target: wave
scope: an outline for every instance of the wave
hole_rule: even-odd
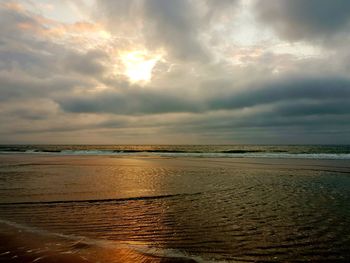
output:
[[[192,152],[170,151],[120,151],[98,150],[65,150],[49,151],[45,150],[39,151],[28,150],[26,151],[0,151],[1,154],[7,154],[11,153],[16,154],[20,153],[31,154],[47,154],[70,155],[105,155],[128,156],[150,156],[173,157],[191,157],[214,158],[265,158],[288,159],[337,159],[346,160],[350,159],[350,153],[299,153],[277,152],[249,151],[244,151],[238,150],[218,152]]]
[[[173,145],[140,145],[136,146],[128,145],[107,145],[103,146],[83,145],[4,145],[0,145],[0,153],[5,154],[14,154],[18,153],[33,154],[73,155],[104,155],[127,156],[153,156],[176,157],[194,157],[217,158],[284,158],[315,159],[350,159],[350,146],[324,146],[318,145],[310,146],[279,146],[267,145],[263,146],[255,145],[245,145],[239,146],[231,145],[226,145],[222,146],[218,145],[183,145],[179,146]]]
[[[34,201],[20,202],[16,202],[0,203],[0,206],[13,205],[45,205],[54,204],[75,203],[94,203],[115,202],[121,202],[130,201],[160,199],[173,198],[178,197],[189,196],[198,195],[202,193],[203,192],[198,192],[194,193],[189,193],[171,194],[167,195],[145,196],[132,197],[124,198],[118,198],[100,199],[78,200],[68,200],[46,201]]]

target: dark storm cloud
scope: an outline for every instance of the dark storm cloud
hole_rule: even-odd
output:
[[[120,93],[107,93],[94,96],[90,96],[75,98],[63,98],[57,101],[64,110],[71,112],[108,112],[118,114],[132,114],[130,115],[161,113],[182,112],[203,112],[219,110],[236,110],[268,104],[274,104],[284,102],[290,102],[280,109],[276,108],[275,114],[280,114],[279,109],[287,115],[308,115],[312,112],[315,114],[341,114],[350,112],[346,98],[350,98],[350,80],[343,78],[318,78],[282,79],[278,81],[263,84],[261,83],[255,87],[246,87],[246,90],[233,92],[228,89],[220,94],[220,92],[211,95],[193,96],[189,95],[185,97],[181,96],[180,93],[170,93],[167,91],[153,91],[142,89],[127,91]],[[305,104],[300,104],[306,100],[310,101]],[[290,101],[296,102],[294,106]],[[225,80],[225,86],[228,84]]]
[[[350,80],[343,78],[320,77],[314,78],[302,78],[295,76],[268,83],[261,83],[255,87],[250,87],[240,92],[230,95],[228,94],[224,97],[220,97],[209,101],[210,109],[235,109],[282,101],[304,99],[321,100],[346,98],[350,96]]]
[[[302,130],[322,129],[327,130],[336,130],[340,131],[344,128],[350,129],[350,124],[348,121],[350,114],[342,115],[325,115],[303,116],[287,116],[289,117],[279,115],[274,111],[263,111],[258,113],[232,117],[224,116],[218,116],[214,115],[206,118],[195,121],[183,122],[176,124],[171,124],[165,127],[168,129],[178,130],[179,132],[194,131],[198,132],[203,131],[212,131],[223,132],[238,131],[241,129],[250,129],[254,132],[254,129],[264,129],[272,131],[274,129],[280,129],[284,128],[288,130],[290,128],[298,128]]]
[[[289,117],[290,116],[301,116],[324,115],[343,115],[350,114],[350,104],[348,100],[344,97],[343,99],[333,100],[317,101],[319,100],[313,101],[307,100],[288,103],[284,103],[274,109],[278,115]]]
[[[211,132],[214,136],[215,133],[226,134],[226,139],[229,138],[235,142],[244,143],[254,143],[261,144],[262,140],[266,144],[330,144],[349,144],[350,142],[349,136],[350,130],[350,126],[346,123],[350,116],[339,118],[333,119],[335,118],[303,119],[293,119],[289,122],[285,119],[266,119],[266,122],[259,122],[257,118],[250,121],[243,121],[244,125],[238,125],[234,123],[230,125],[218,128],[214,126],[211,130],[203,126],[201,131]]]
[[[283,105],[276,106],[267,108],[259,107],[254,111],[246,113],[231,114],[227,112],[222,113],[201,115],[201,118],[192,118],[176,123],[173,122],[163,128],[169,131],[174,130],[181,134],[192,132],[200,134],[219,134],[235,140],[245,139],[249,143],[261,143],[262,139],[266,142],[274,143],[278,142],[289,143],[350,143],[350,138],[347,136],[350,131],[350,111],[348,109],[346,114],[334,114],[334,112],[325,114],[321,113],[317,110],[312,112],[312,114],[306,113],[296,115],[283,112]],[[296,103],[295,108],[300,107],[299,103]],[[340,135],[344,137],[333,137]]]
[[[84,113],[110,113],[132,115],[139,115],[174,112],[193,112],[200,111],[201,105],[198,105],[195,98],[191,98],[187,99],[179,94],[156,91],[150,91],[139,89],[131,90],[121,93],[113,93],[109,92],[105,93],[87,96],[83,96],[76,98],[65,97],[57,100],[63,109],[69,112]]]
[[[340,33],[350,33],[350,1],[346,0],[290,0],[258,0],[256,6],[256,13],[261,22],[265,23],[272,27],[280,36],[289,40],[327,40],[327,38],[332,37]]]

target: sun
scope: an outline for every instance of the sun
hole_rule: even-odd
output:
[[[143,51],[132,51],[134,52],[129,52],[122,55],[121,59],[124,65],[124,73],[129,79],[132,83],[141,82],[146,83],[150,81],[152,77],[152,71],[157,62],[161,59],[161,55],[151,56],[147,52]]]

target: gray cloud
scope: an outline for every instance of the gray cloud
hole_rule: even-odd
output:
[[[128,90],[124,92],[109,92],[87,96],[83,96],[76,98],[63,97],[58,99],[57,101],[65,111],[80,113],[91,113],[95,112],[104,113],[111,113],[123,115],[138,115],[153,114],[175,112],[195,112],[200,110],[201,105],[199,105],[193,97],[188,99],[184,98],[179,94],[173,92],[171,93],[159,91],[149,91],[137,88],[134,90]]]
[[[103,0],[99,0],[96,16],[105,21],[111,29],[117,32],[124,32],[128,30],[132,33],[135,28],[139,28],[142,33],[146,44],[150,49],[159,48],[165,48],[171,57],[181,60],[192,60],[207,61],[211,56],[210,52],[205,45],[201,34],[209,29],[212,21],[219,18],[224,14],[228,14],[232,16],[236,0],[229,0],[215,1],[209,0],[199,1],[177,0],[121,0],[117,1]],[[126,29],[122,28],[126,25]]]
[[[113,93],[102,93],[97,95],[75,98],[61,98],[58,102],[64,110],[71,112],[106,112],[118,114],[128,114],[132,115],[161,113],[182,112],[205,112],[219,110],[236,110],[268,104],[294,101],[296,104],[290,103],[276,109],[276,115],[283,113],[286,115],[308,115],[312,113],[320,115],[325,114],[339,114],[350,113],[347,101],[343,99],[350,97],[350,80],[342,78],[319,78],[297,78],[282,79],[273,82],[256,84],[257,87],[247,87],[243,90],[237,91],[233,91],[227,87],[227,80],[224,81],[225,90],[220,92],[219,90],[214,94],[205,94],[194,96],[189,94],[185,97],[181,96],[182,91],[174,92],[169,92],[168,90],[156,91],[141,89],[128,90],[123,92]],[[215,83],[211,82],[212,85],[220,86],[219,82]],[[301,108],[301,104],[306,100],[307,102]]]
[[[147,18],[145,28],[145,32],[147,37],[147,41],[152,45],[159,45],[158,41],[163,44],[174,56],[182,59],[195,58],[202,58],[206,56],[204,48],[200,42],[198,34],[199,24],[200,20],[197,13],[195,12],[195,8],[188,0],[179,0],[175,1],[171,0],[146,0],[144,3],[145,13]]]
[[[27,32],[19,27],[22,25],[32,28],[41,29],[44,28],[30,15],[24,12],[18,12],[9,8],[5,8],[0,5],[0,35],[1,39],[0,46],[0,70],[10,71],[14,69],[19,69],[28,72],[33,75],[41,74],[38,72],[45,70],[50,70],[55,64],[49,56],[43,54],[43,50],[53,49],[55,45],[53,43],[49,43],[45,41],[39,41],[34,37],[33,32]]]
[[[222,0],[218,1],[214,0],[205,0],[205,3],[208,10],[206,16],[207,19],[220,19],[221,16],[232,16],[233,13],[237,7],[238,0]]]
[[[223,98],[217,98],[210,101],[210,109],[234,109],[282,101],[304,99],[322,100],[333,99],[339,99],[350,96],[350,80],[343,78],[322,77],[312,78],[302,78],[295,76],[268,83],[259,83],[255,89],[251,87],[243,91],[231,95],[227,95]]]
[[[39,18],[33,14],[4,7],[0,5],[0,19],[2,26],[0,29],[0,101],[31,99],[34,98],[49,98],[57,94],[71,92],[78,87],[92,88],[95,82],[90,80],[91,79],[74,76],[74,73],[84,74],[94,78],[99,78],[105,69],[103,63],[107,56],[104,51],[94,50],[82,53],[62,44],[58,44],[48,38],[40,35],[45,27],[38,22]],[[20,27],[23,23],[24,28]]]
[[[108,55],[104,52],[100,50],[91,50],[84,53],[79,53],[71,51],[65,55],[63,65],[63,71],[73,71],[85,75],[91,75],[95,77],[103,74],[106,70],[106,66],[102,63],[108,59]]]
[[[233,140],[242,143],[260,143],[264,140],[264,143],[304,143],[308,144],[313,143],[317,144],[332,143],[350,143],[348,135],[350,131],[350,122],[349,124],[350,113],[348,110],[347,114],[314,114],[317,113],[302,115],[287,115],[282,111],[283,105],[277,105],[272,107],[256,107],[252,112],[219,112],[201,115],[199,118],[192,117],[178,122],[173,122],[164,127],[168,131],[175,131],[180,134],[195,133],[208,135],[208,137],[217,138],[219,137]],[[300,106],[297,101],[295,107]]]
[[[210,26],[225,18],[233,19],[236,1],[137,0],[133,1],[114,1],[100,0],[99,15],[107,18],[111,27],[126,23],[125,31],[111,32],[117,37],[129,37],[128,31],[141,30],[135,39],[130,38],[130,46],[147,44],[150,49],[165,48],[170,55],[155,67],[152,81],[143,85],[130,83],[119,69],[122,64],[118,59],[118,49],[125,50],[125,44],[112,39],[111,51],[100,47],[87,49],[71,46],[69,42],[54,40],[44,34],[46,29],[35,14],[0,7],[0,109],[1,143],[9,139],[14,142],[19,138],[24,142],[39,142],[43,138],[47,138],[47,142],[54,142],[59,137],[70,142],[84,142],[79,131],[90,132],[96,143],[100,143],[99,139],[107,134],[113,139],[117,133],[120,137],[143,142],[143,134],[149,133],[149,139],[154,141],[189,133],[214,143],[216,138],[235,141],[236,137],[245,142],[264,139],[263,143],[276,142],[349,142],[345,133],[350,132],[350,81],[347,75],[348,52],[338,50],[329,57],[307,58],[297,59],[292,55],[277,55],[272,52],[246,58],[241,65],[231,65],[230,58],[236,50],[226,54],[228,60],[207,61],[211,54],[202,38],[206,34],[210,37]],[[334,6],[329,7],[330,13],[339,13],[339,18],[329,22],[323,12],[330,4],[320,1],[319,12],[310,12],[315,2],[287,1],[275,2],[271,0],[258,3],[259,19],[275,28],[279,34],[289,40],[308,40],[313,44],[328,37],[341,36],[344,48],[347,42],[342,34],[348,30],[347,3],[334,0]],[[275,75],[271,72],[276,68],[282,68],[281,73]],[[301,10],[301,6],[310,13],[308,17]],[[27,31],[20,27],[21,23],[28,25]],[[342,2],[344,10],[337,10]],[[55,132],[66,137],[55,136]]]
[[[63,76],[57,75],[42,79],[27,75],[20,71],[14,73],[4,72],[0,72],[0,102],[4,101],[22,99],[29,98],[27,99],[39,97],[43,98],[48,97],[52,97],[56,94],[65,94],[73,91],[75,87],[84,86],[88,87],[90,83],[86,80],[82,80],[75,78],[67,76]]]
[[[288,117],[291,116],[309,116],[340,115],[345,115],[350,114],[350,105],[346,98],[340,99],[339,98],[336,100],[326,100],[322,101],[314,100],[304,100],[295,102],[285,103],[275,108],[276,113],[279,115]]]
[[[326,41],[328,38],[333,37],[340,33],[349,32],[350,28],[350,2],[346,0],[310,0],[306,1],[302,0],[258,0],[256,6],[257,17],[264,23],[270,26],[282,37],[289,40],[317,40]]]

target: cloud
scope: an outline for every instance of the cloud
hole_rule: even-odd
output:
[[[60,43],[40,33],[40,29],[45,28],[45,24],[40,24],[41,17],[22,9],[16,9],[0,6],[0,19],[2,23],[0,30],[0,101],[30,99],[34,97],[49,98],[56,94],[72,92],[78,87],[83,87],[90,88],[96,84],[95,78],[102,78],[103,73],[107,70],[104,63],[107,59],[106,51],[100,50],[78,50],[65,43]],[[20,26],[24,23],[30,25],[29,33]],[[85,78],[80,76],[75,76],[76,73],[85,75]]]
[[[302,0],[267,0],[258,0],[255,7],[258,19],[269,26],[277,32],[279,36],[287,40],[296,41],[302,40],[311,41],[316,40],[325,41],[338,35],[343,33],[347,34],[350,30],[350,2],[346,0],[335,0],[331,1],[325,0],[310,0],[306,1]]]
[[[338,99],[350,96],[350,80],[345,78],[329,77],[323,78],[325,77],[299,77],[296,76],[292,77],[284,78],[267,83],[259,83],[256,88],[252,87],[248,88],[243,91],[231,95],[227,95],[223,98],[217,98],[210,101],[210,108],[215,109],[234,109],[254,106],[256,105],[272,103],[282,101],[305,99],[317,100]]]
[[[199,24],[200,20],[194,6],[189,1],[185,0],[171,1],[173,0],[149,0],[144,2],[144,11],[146,16],[145,31],[144,30],[149,45],[158,45],[160,43],[172,54],[176,57],[182,59],[201,58],[205,58],[206,54],[199,38]]]
[[[57,75],[44,78],[40,78],[33,76],[28,75],[22,71],[13,71],[9,72],[0,72],[0,102],[5,101],[37,97],[45,98],[54,96],[54,94],[66,94],[74,91],[74,89],[78,87],[92,85],[88,80],[83,80],[68,76]]]
[[[112,31],[116,32],[120,35],[128,31],[128,35],[144,42],[149,49],[165,49],[171,57],[180,60],[208,61],[211,55],[205,44],[205,40],[202,35],[209,32],[212,21],[233,10],[237,1],[233,0],[213,1],[208,0],[204,1],[172,0],[122,0],[118,1],[100,0],[96,3],[98,7],[95,16],[106,23]]]
[[[102,92],[99,94],[93,94],[84,96],[80,96],[75,98],[69,97],[58,98],[56,101],[61,105],[62,109],[69,112],[82,113],[111,113],[121,115],[142,115],[175,112],[194,112],[199,111],[200,106],[193,99],[186,99],[181,94],[173,92],[169,93],[164,91],[155,91],[139,89],[127,90],[123,92]]]
[[[84,75],[88,75],[96,77],[104,74],[107,70],[104,62],[109,59],[108,54],[101,50],[90,50],[85,52],[70,52],[65,55],[63,65],[65,71],[73,71]]]
[[[202,58],[206,56],[203,46],[199,39],[199,18],[195,8],[190,1],[182,0],[175,1],[167,0],[160,1],[158,0],[124,0],[118,1],[100,0],[97,2],[98,8],[95,16],[105,22],[113,32],[125,35],[126,31],[131,36],[143,42],[151,49],[158,48],[167,50],[171,56],[181,59],[185,59]]]
[[[276,108],[276,115],[281,114],[280,110],[286,115],[308,115],[313,111],[316,115],[329,114],[337,114],[350,113],[345,98],[350,97],[350,79],[336,77],[318,78],[305,77],[294,78],[284,78],[274,81],[266,83],[257,83],[252,87],[246,87],[242,90],[234,90],[228,86],[227,80],[221,83],[219,81],[210,83],[218,88],[222,83],[224,89],[215,93],[204,93],[195,95],[188,92],[188,96],[183,97],[181,89],[177,91],[161,90],[152,90],[138,89],[96,94],[74,98],[61,98],[57,101],[63,109],[69,112],[105,112],[119,114],[139,115],[182,112],[190,112],[194,113],[225,110],[240,110],[261,105],[281,103],[286,103],[284,107]],[[304,105],[300,103],[307,101]]]
[[[348,29],[348,21],[345,11],[348,5],[344,2],[343,10],[336,11],[341,1],[335,1],[333,6],[322,1],[316,9],[310,8],[316,2],[287,1],[259,1],[255,7],[262,25],[268,25],[276,30],[280,36],[289,41],[308,40],[308,46],[300,43],[296,46],[278,38],[267,42],[238,47],[231,41],[234,36],[230,27],[239,25],[239,21],[246,21],[244,17],[234,23],[239,1],[219,1],[151,0],[115,1],[99,0],[94,15],[87,21],[66,22],[50,20],[19,5],[10,6],[0,5],[0,108],[1,142],[86,142],[93,138],[94,143],[143,142],[166,142],[171,139],[188,143],[195,139],[197,143],[222,142],[272,142],[347,142],[346,131],[350,131],[349,119],[350,113],[349,101],[350,91],[348,41],[344,34]],[[136,50],[144,50],[151,57],[160,49],[166,53],[153,68],[151,83],[131,83],[123,70],[122,56]],[[326,45],[314,52],[301,52],[304,48],[319,45],[319,41],[333,37],[342,48],[336,49]],[[321,11],[327,9],[341,17],[329,22]],[[311,13],[306,17],[304,9]]]

